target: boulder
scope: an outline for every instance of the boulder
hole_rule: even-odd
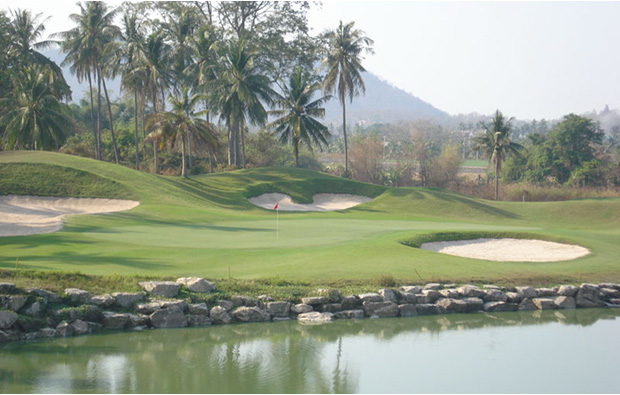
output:
[[[305,304],[298,304],[291,306],[290,310],[292,313],[299,314],[307,313],[313,311],[313,307],[309,305]]]
[[[132,308],[137,303],[143,300],[146,294],[143,292],[139,292],[137,293],[113,293],[112,295],[115,300],[115,305],[125,309]]]
[[[362,300],[358,297],[355,295],[350,295],[342,298],[341,305],[342,310],[354,310],[359,308],[362,304]]]
[[[437,291],[441,294],[442,298],[455,299],[459,298],[459,294],[456,289],[443,289],[439,291]]]
[[[333,314],[334,319],[361,319],[365,317],[365,314],[363,310],[359,309],[354,309],[356,310],[346,310],[338,312]]]
[[[469,312],[475,312],[484,310],[484,302],[481,298],[477,297],[466,297],[468,298],[463,298],[462,301],[467,304],[466,311]]]
[[[12,327],[18,319],[18,315],[14,312],[13,311],[9,311],[3,310],[5,311],[0,311],[0,330],[8,329]]]
[[[402,305],[398,305],[399,313],[400,317],[408,317],[417,316],[418,312],[416,306],[413,304],[400,304]]]
[[[6,294],[14,292],[16,289],[16,283],[0,282],[0,293],[2,294]]]
[[[469,297],[480,298],[485,295],[485,292],[474,285],[467,284],[457,288],[457,290],[458,294],[464,297],[471,298]]]
[[[257,307],[251,307],[241,306],[232,311],[231,315],[233,319],[237,322],[265,322],[270,320],[270,315],[265,311]]]
[[[499,290],[495,289],[488,289],[484,290],[485,294],[481,298],[486,302],[496,302],[494,301],[506,302],[508,298],[505,293]]]
[[[161,309],[159,303],[155,302],[152,302],[144,304],[139,304],[136,306],[136,310],[138,313],[145,314],[149,315],[160,309]]]
[[[184,327],[188,326],[188,320],[180,309],[176,307],[171,307],[156,311],[149,316],[152,326],[156,328],[177,328]]]
[[[424,289],[421,296],[424,296],[427,303],[434,303],[442,297],[441,293],[439,291],[431,289]]]
[[[157,302],[159,305],[161,309],[177,308],[183,312],[187,312],[188,308],[187,304],[185,301],[181,300],[158,300]]]
[[[274,302],[275,300],[275,299],[268,295],[260,295],[257,297],[258,301],[265,303],[270,302]]]
[[[122,314],[111,312],[104,312],[102,322],[104,328],[108,329],[119,330],[126,329],[129,325],[129,316],[126,314]]]
[[[140,314],[126,314],[129,318],[129,328],[136,329],[140,328],[144,328],[148,326],[150,322],[150,319],[148,315]]]
[[[554,297],[558,296],[558,294],[556,290],[551,288],[537,288],[536,290],[539,298],[540,297]]]
[[[488,284],[484,284],[483,287],[483,289],[488,290],[500,290],[500,287],[496,286],[497,285]]]
[[[288,316],[290,312],[291,304],[288,302],[271,302],[267,304],[267,310],[272,317],[276,317],[283,318]]]
[[[201,327],[208,326],[212,325],[212,321],[208,316],[201,314],[190,314],[186,316],[187,318],[188,325],[191,327]]]
[[[439,307],[434,304],[422,303],[424,304],[416,304],[416,308],[418,312],[419,315],[435,315],[440,313],[440,311]]]
[[[334,317],[332,313],[309,312],[307,313],[300,314],[297,318],[300,323],[313,324],[319,324],[333,321]]]
[[[49,338],[58,337],[59,335],[58,331],[56,329],[52,328],[43,328],[37,332],[37,338]]]
[[[538,308],[533,302],[531,298],[526,298],[519,304],[518,309],[520,311],[530,311],[537,310]]]
[[[328,298],[321,296],[319,297],[310,297],[302,298],[302,303],[308,305],[314,306],[317,305],[326,304],[329,302]]]
[[[0,344],[12,341],[11,337],[8,333],[1,330],[0,331]]]
[[[66,321],[62,321],[61,323],[57,325],[56,330],[58,332],[59,336],[66,337],[75,335],[74,334],[74,330],[72,326],[67,322]]]
[[[415,304],[429,304],[431,303],[430,300],[429,296],[428,296],[424,294],[415,294]],[[435,302],[438,298],[434,300]],[[433,292],[437,292],[435,291],[430,291]]]
[[[339,292],[337,289],[318,289],[317,291],[317,295],[320,296],[328,298],[328,302],[335,303],[340,301],[340,297]]]
[[[575,309],[576,307],[576,302],[574,297],[568,296],[559,296],[554,299],[554,303],[555,303],[558,309]]]
[[[391,289],[381,289],[377,291],[382,297],[384,301],[391,302],[396,302],[397,300],[397,296],[395,292]]]
[[[425,285],[424,290],[434,290],[436,291],[440,289],[441,285],[442,284],[436,283],[430,283]]]
[[[610,283],[602,283],[597,285],[599,285],[599,288],[608,288],[615,289],[619,291],[620,291],[620,284]]]
[[[327,304],[315,306],[316,307],[316,311],[324,312],[328,312],[335,313],[343,310],[342,305],[339,303],[329,303]]]
[[[582,284],[579,288],[576,297],[576,303],[577,307],[601,307],[605,306],[604,301],[600,299],[599,293],[599,289],[598,285],[592,284]]]
[[[557,309],[558,307],[555,302],[555,298],[533,298],[532,301],[536,307],[540,310],[550,310]]]
[[[367,316],[394,316],[398,315],[398,305],[393,302],[383,301],[385,302],[363,302],[363,309]],[[378,312],[381,311],[381,313]]]
[[[90,303],[96,306],[103,308],[107,308],[111,306],[115,303],[116,299],[112,296],[109,294],[105,294],[103,295],[99,295],[91,297],[91,301]]]
[[[18,295],[13,295],[8,297],[7,304],[7,308],[11,310],[16,312],[18,311],[27,303],[28,299],[26,296]]]
[[[418,299],[418,296],[424,297],[423,295],[419,294],[400,292],[399,293],[399,303],[404,304],[413,304],[417,303]]]
[[[461,300],[452,298],[442,298],[435,303],[444,313],[465,313],[467,310],[467,303]]]
[[[209,314],[209,310],[206,304],[207,303],[199,303],[195,304],[189,304],[188,306],[188,310],[190,314],[208,316]]]
[[[402,286],[398,289],[402,292],[405,293],[413,294],[417,294],[421,293],[422,289],[418,286]]]
[[[517,311],[519,306],[518,304],[514,303],[510,303],[498,301],[494,301],[492,302],[488,302],[484,304],[484,311],[487,312],[500,312]]]
[[[62,298],[60,296],[53,292],[42,289],[34,288],[30,288],[25,291],[28,293],[34,295],[41,298],[47,303],[56,303],[60,302]]]
[[[362,302],[383,302],[384,300],[382,296],[380,294],[376,293],[366,293],[358,295]]]
[[[613,288],[600,288],[599,290],[599,294],[602,299],[606,301],[608,301],[612,299],[616,299],[620,298],[620,291]]]
[[[522,295],[522,298],[527,298],[532,299],[538,297],[538,294],[536,290],[532,287],[516,287],[517,292]]]
[[[233,300],[234,307],[241,307],[239,306],[248,307],[254,307],[259,306],[259,301],[256,299],[244,296],[234,296],[232,302]]]
[[[209,315],[214,324],[229,324],[232,320],[228,312],[224,307],[220,306],[215,306],[210,310],[210,314]]]
[[[66,288],[65,291],[66,298],[73,304],[85,304],[90,303],[91,296],[89,292],[87,291],[75,288]]]
[[[33,317],[37,317],[41,316],[45,309],[45,305],[43,302],[39,301],[35,301],[33,304],[24,311],[24,314]]]
[[[98,321],[101,319],[102,315],[101,311],[96,306],[90,305],[81,305],[83,306],[65,308],[54,312],[55,317],[59,318],[61,320],[66,320],[71,322],[77,319],[80,319],[88,321]]]
[[[34,318],[23,316],[19,316],[17,321],[15,325],[20,328],[22,332],[32,332],[36,331],[47,325],[46,324],[45,321],[39,318]]]
[[[223,308],[227,311],[231,311],[234,306],[234,304],[232,301],[228,300],[218,300],[216,304],[217,305]]]
[[[183,277],[176,280],[177,283],[185,286],[190,291],[198,293],[207,293],[211,292],[215,290],[215,284],[204,279],[205,278],[193,277]]]
[[[516,304],[520,303],[523,299],[522,295],[520,293],[516,292],[506,292],[505,294],[507,298],[507,302],[510,303],[516,303]]]
[[[164,297],[169,298],[175,297],[178,293],[180,289],[181,285],[175,282],[169,281],[147,281],[145,282],[140,282],[139,284],[144,290],[152,295]]]
[[[74,334],[78,335],[82,335],[88,333],[89,333],[90,329],[88,323],[84,321],[78,319],[71,323],[72,328],[74,332]]]
[[[579,289],[578,287],[571,285],[564,285],[560,286],[557,293],[561,296],[575,297]]]

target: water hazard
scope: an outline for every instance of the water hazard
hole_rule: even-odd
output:
[[[317,326],[306,326],[293,322],[235,325],[203,328],[107,334],[44,341],[9,344],[0,347],[0,391],[9,393],[359,393],[620,393],[620,380],[617,375],[620,351],[620,311],[608,309],[578,310],[543,312],[449,315],[373,320],[343,321]]]

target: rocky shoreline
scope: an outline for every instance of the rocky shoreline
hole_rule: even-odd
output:
[[[191,277],[168,281],[152,281],[140,283],[144,291],[133,293],[116,293],[92,296],[88,291],[72,288],[66,289],[63,295],[42,289],[34,288],[22,290],[12,283],[0,283],[0,342],[72,336],[104,331],[137,330],[160,328],[200,327],[236,323],[296,320],[302,323],[321,323],[339,319],[379,318],[458,313],[519,311],[608,307],[620,308],[620,285],[611,283],[572,285],[564,285],[551,288],[482,286],[446,284],[431,284],[403,286],[397,289],[385,288],[373,293],[342,296],[337,289],[318,289],[315,295],[294,301],[276,301],[265,294],[257,297],[237,296],[212,303],[192,303],[177,296],[183,286],[188,293],[207,294],[215,292],[215,284],[201,278]]]

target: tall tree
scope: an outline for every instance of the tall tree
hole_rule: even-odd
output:
[[[507,156],[513,155],[518,156],[524,148],[522,145],[511,141],[511,124],[512,118],[507,120],[501,112],[497,110],[489,126],[481,121],[480,125],[483,129],[483,134],[475,138],[476,149],[481,151],[489,157],[489,162],[493,162],[495,171],[495,200],[499,200],[499,182],[501,167]]]
[[[352,103],[353,97],[365,93],[365,85],[361,74],[366,71],[361,63],[363,52],[372,53],[373,40],[365,36],[363,31],[354,28],[354,21],[344,25],[341,20],[338,28],[327,33],[326,37],[328,41],[328,52],[322,63],[327,70],[325,78],[325,92],[336,93],[343,109],[343,131],[345,146],[345,174],[349,175],[348,158],[348,146],[346,126],[346,98]]]
[[[270,124],[279,136],[280,142],[284,144],[289,142],[293,145],[295,160],[295,166],[299,168],[299,147],[302,142],[311,150],[313,145],[327,145],[330,134],[327,127],[320,123],[316,118],[324,117],[325,110],[322,106],[327,98],[322,97],[312,101],[314,94],[322,88],[322,83],[308,72],[299,68],[290,76],[288,84],[282,87],[283,93],[275,103],[281,108],[270,113],[279,117]]]

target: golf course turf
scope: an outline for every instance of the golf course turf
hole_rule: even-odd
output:
[[[133,210],[111,214],[67,217],[63,230],[49,234],[0,238],[0,269],[13,271],[19,258],[18,270],[29,269],[101,275],[180,276],[197,275],[212,279],[228,278],[245,279],[277,278],[315,283],[349,280],[364,281],[390,275],[400,283],[449,282],[461,283],[548,284],[592,282],[620,282],[620,199],[600,199],[531,203],[487,201],[434,188],[383,188],[301,169],[250,169],[188,178],[157,176],[116,165],[78,157],[44,152],[2,152],[0,156],[0,195],[14,194],[50,196],[99,197],[139,200],[141,204]],[[541,263],[495,262],[456,257],[405,246],[407,240],[424,241],[429,234],[458,234],[462,232],[510,234],[522,233],[542,239],[578,244],[591,250],[590,255],[572,261]],[[335,212],[280,212],[276,232],[276,212],[251,205],[247,198],[271,192],[287,193],[298,203],[308,203],[316,193],[344,193],[373,197],[373,201],[348,210]]]

